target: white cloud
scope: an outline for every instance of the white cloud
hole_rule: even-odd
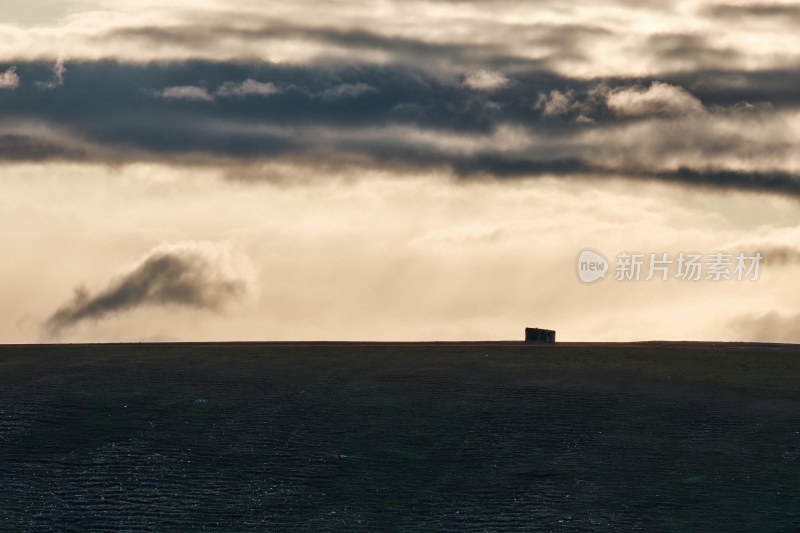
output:
[[[271,82],[264,83],[252,79],[248,79],[241,83],[231,82],[226,82],[216,91],[216,95],[225,97],[236,96],[241,97],[251,95],[256,95],[265,96],[281,92],[281,89]]]
[[[53,67],[53,76],[51,81],[45,82],[37,82],[37,86],[47,89],[53,89],[59,86],[63,85],[64,74],[66,71],[64,64],[64,59],[61,57],[59,57]]]
[[[176,86],[166,88],[161,91],[156,92],[156,95],[162,98],[179,100],[202,101],[213,101],[213,97],[208,92],[205,88],[194,86]]]
[[[627,88],[612,90],[607,97],[607,103],[610,109],[622,116],[679,115],[694,113],[702,113],[704,108],[701,102],[683,88],[660,82],[653,82],[649,88]]]
[[[16,69],[12,66],[0,74],[0,89],[10,89],[12,90],[17,88],[19,84],[20,78],[16,73]]]
[[[467,76],[462,84],[474,90],[485,91],[493,91],[504,88],[509,85],[510,81],[505,75],[496,71],[480,70]]]
[[[594,103],[599,89],[596,88],[591,90],[588,96],[583,97],[583,99],[577,97],[573,90],[560,91],[558,90],[551,90],[549,94],[543,93],[539,93],[533,108],[542,110],[542,114],[549,117],[554,116],[558,116],[573,115],[573,120],[577,122],[590,122],[594,121],[590,117]]]
[[[557,90],[552,90],[549,94],[539,93],[536,103],[534,105],[534,109],[541,109],[544,116],[557,116],[567,114],[578,104],[573,99],[573,91],[561,92]]]
[[[628,117],[666,116],[673,117],[684,115],[703,113],[705,109],[701,102],[683,88],[661,82],[654,82],[648,87],[627,87],[611,89],[600,86],[594,88],[586,95],[579,97],[571,90],[561,91],[552,89],[549,94],[540,92],[533,109],[541,109],[544,116],[562,116],[570,114],[578,115],[577,120],[587,120],[596,104],[604,100],[609,109],[619,116]]]

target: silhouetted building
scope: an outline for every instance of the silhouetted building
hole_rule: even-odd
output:
[[[553,330],[534,328],[525,328],[525,343],[537,342],[554,343],[555,341],[555,336],[556,332]]]

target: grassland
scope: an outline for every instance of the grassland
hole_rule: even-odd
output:
[[[510,343],[412,344],[233,344],[0,346],[0,531],[665,531],[788,532],[800,529],[800,347],[786,345],[680,343],[532,345]]]

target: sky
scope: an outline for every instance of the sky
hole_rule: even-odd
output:
[[[40,0],[0,4],[0,296],[0,343],[255,340],[522,340],[525,326],[555,329],[561,341],[691,340],[800,342],[800,33],[800,3],[676,1],[394,1]],[[579,259],[587,249],[605,274],[589,281]]]

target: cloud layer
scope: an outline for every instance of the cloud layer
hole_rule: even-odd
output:
[[[660,79],[622,78],[579,79],[532,71],[510,75],[482,70],[453,77],[436,77],[422,70],[396,66],[301,67],[259,63],[186,63],[126,64],[107,62],[61,63],[55,82],[52,63],[18,63],[0,68],[18,78],[16,90],[0,92],[0,111],[8,119],[0,128],[0,137],[8,148],[0,151],[0,158],[17,161],[77,160],[119,164],[141,161],[238,165],[280,160],[326,165],[354,164],[388,168],[409,167],[448,169],[460,175],[519,176],[558,175],[625,176],[718,187],[762,190],[795,195],[800,185],[800,136],[800,98],[788,85],[800,81],[800,74],[790,71],[677,74]]]
[[[19,77],[16,73],[16,68],[12,66],[8,68],[4,71],[0,73],[0,89],[11,90],[16,89],[19,84]]]
[[[800,46],[794,5],[671,1],[630,3],[626,0],[524,3],[500,0],[463,3],[424,1],[373,3],[355,0],[324,4],[303,0],[289,4],[244,1],[235,6],[216,0],[172,0],[157,9],[144,0],[88,0],[58,22],[30,27],[0,25],[0,40],[8,44],[0,54],[0,138],[5,139],[0,161],[94,161],[118,165],[146,161],[227,166],[280,161],[320,166],[442,169],[464,176],[524,177],[547,174],[655,179],[727,189],[738,188],[796,195],[800,178],[800,100],[796,88],[800,80]]]
[[[483,0],[469,3],[422,0],[375,2],[348,0],[322,3],[310,0],[287,3],[244,1],[233,4],[219,0],[171,0],[157,5],[145,0],[84,0],[69,4],[69,14],[56,22],[45,18],[34,27],[0,23],[1,60],[55,59],[60,56],[81,60],[116,58],[128,62],[205,60],[229,62],[258,60],[285,64],[328,65],[335,63],[363,63],[422,67],[430,72],[486,71],[507,73],[534,68],[581,77],[616,76],[655,76],[668,72],[694,70],[793,69],[798,63],[797,4],[791,3],[736,2],[671,0],[633,2],[629,0],[579,1],[546,0],[530,3],[507,0]]]

